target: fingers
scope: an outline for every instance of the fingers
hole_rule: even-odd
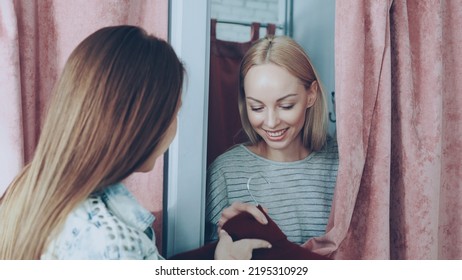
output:
[[[233,259],[248,260],[252,258],[252,253],[254,249],[267,248],[271,248],[271,244],[265,240],[257,239],[242,239],[234,242],[230,236],[226,231],[222,230],[219,233],[219,240],[217,246],[215,250],[215,259]]]
[[[246,207],[245,211],[249,213],[258,221],[262,224],[267,224],[268,222],[265,215],[255,206],[250,204],[246,204],[245,203]]]
[[[271,243],[268,242],[268,241],[260,239],[247,239],[249,243],[249,246],[252,250],[257,249],[264,249],[262,248],[268,249],[272,247]]]
[[[254,205],[247,203],[237,202],[233,202],[230,207],[227,208],[223,210],[222,215],[222,219],[227,220],[236,215],[243,212],[247,212],[253,216],[256,220],[263,224],[267,224],[268,222],[264,214]]]
[[[266,248],[270,248],[273,246],[268,241],[261,239],[243,239],[239,242],[246,242],[249,249],[253,250],[254,249]],[[220,243],[224,244],[233,243],[233,241],[230,235],[224,230],[220,230],[219,235],[219,239]]]
[[[243,239],[239,242],[246,242],[249,249],[253,250],[255,249],[266,248],[270,248],[273,246],[268,241],[261,239]],[[219,233],[219,239],[222,244],[232,243],[233,241],[231,237],[225,230],[221,230]]]
[[[217,224],[217,230],[219,234],[223,226],[228,220],[241,213],[246,212],[252,215],[256,220],[262,224],[267,224],[268,221],[265,215],[254,205],[247,203],[237,202],[233,202],[230,206],[226,208],[222,211],[221,216]],[[262,208],[267,214],[268,208]]]

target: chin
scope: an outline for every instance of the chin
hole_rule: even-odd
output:
[[[138,173],[147,173],[153,169],[149,170],[145,169],[142,169],[140,170],[135,171]]]
[[[268,145],[268,147],[274,150],[281,150],[281,151],[285,150],[288,146],[289,145],[276,145],[272,144],[274,145]]]
[[[147,173],[153,170],[154,166],[154,162],[153,164],[148,166],[144,165],[137,169],[135,172],[143,173]]]

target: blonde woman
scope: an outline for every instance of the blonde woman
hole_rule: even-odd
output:
[[[220,156],[210,165],[207,176],[206,239],[215,240],[217,231],[227,220],[242,212],[249,212],[262,223],[267,223],[266,218],[254,205],[258,204],[267,209],[269,215],[292,243],[303,244],[310,238],[324,234],[330,211],[338,168],[338,154],[336,141],[327,136],[327,107],[320,80],[307,54],[293,39],[283,36],[269,36],[256,42],[243,58],[240,69],[240,91],[238,97],[239,109],[243,128],[249,139],[248,143],[237,145]]]
[[[0,259],[162,259],[155,245],[151,224],[155,218],[148,211],[141,207],[120,181],[134,172],[144,172],[152,169],[156,158],[163,154],[175,136],[177,123],[176,115],[180,107],[184,68],[171,47],[165,41],[149,35],[142,29],[132,26],[115,26],[100,29],[82,41],[71,54],[57,83],[34,157],[13,181],[0,201]],[[239,254],[229,255],[244,244],[235,242],[225,237],[216,251],[216,258],[240,258]],[[268,246],[264,241],[246,240],[247,255],[253,247]]]

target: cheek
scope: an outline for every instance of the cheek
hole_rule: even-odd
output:
[[[304,109],[299,109],[301,110],[297,110],[284,112],[283,117],[284,122],[285,122],[288,124],[296,126],[301,126],[304,124],[306,116],[306,110]]]
[[[176,134],[177,126],[177,119],[175,118],[174,120],[168,128],[160,142],[159,147],[159,149],[162,149],[161,153],[165,152],[165,149],[166,151],[173,140]]]
[[[177,119],[176,117],[173,123],[172,123],[168,129],[168,136],[167,145],[169,146],[173,140],[176,135],[177,127]]]
[[[250,110],[247,110],[247,113],[250,124],[255,128],[261,126],[264,121],[264,119],[263,114],[259,114]]]

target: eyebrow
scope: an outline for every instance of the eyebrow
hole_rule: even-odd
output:
[[[279,102],[285,99],[291,97],[299,95],[295,93],[291,93],[293,94],[289,94],[278,99],[277,102]],[[256,102],[262,103],[264,103],[259,100],[252,97],[247,97],[247,99],[250,99]]]

